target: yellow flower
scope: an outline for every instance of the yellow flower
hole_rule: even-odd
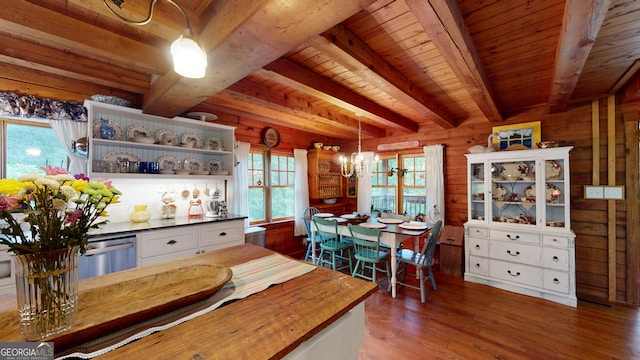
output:
[[[14,195],[18,194],[19,191],[27,185],[27,183],[12,179],[0,179],[0,194],[6,195],[6,196],[10,195]]]
[[[83,193],[88,187],[88,181],[79,179],[74,181],[73,182],[71,185],[78,193]]]

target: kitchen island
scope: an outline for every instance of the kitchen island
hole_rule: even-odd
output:
[[[224,305],[210,312],[165,330],[150,335],[100,356],[100,359],[146,358],[163,359],[248,359],[299,358],[310,355],[322,356],[322,351],[334,351],[349,352],[343,357],[357,359],[357,350],[364,342],[364,300],[378,288],[375,284],[323,268],[318,268],[307,273],[244,298]],[[229,267],[274,254],[272,251],[249,244],[245,244],[209,252],[164,264],[158,264],[87,279],[80,282],[80,290],[85,291],[111,283],[125,280],[150,270],[159,271],[163,266],[190,265],[196,263],[213,263]],[[22,335],[17,328],[11,331],[0,331],[0,342],[24,341]],[[0,312],[15,308],[15,301],[4,301],[0,306]]]

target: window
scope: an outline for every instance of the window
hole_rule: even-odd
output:
[[[393,213],[405,213],[414,217],[419,214],[426,214],[426,183],[425,162],[424,155],[381,155],[373,174],[372,185],[372,210],[377,211],[387,211]],[[400,167],[396,166],[399,163],[403,165]]]
[[[248,170],[249,221],[253,224],[284,220],[293,218],[295,197],[294,184],[295,180],[294,157],[290,154],[274,153],[267,152],[253,152],[249,153]],[[270,174],[266,178],[265,174]]]
[[[67,157],[65,149],[61,146],[59,141],[53,130],[46,121],[24,121],[4,119],[0,119],[0,132],[2,143],[7,145],[1,149],[2,153],[2,177],[11,178],[16,178],[22,175],[30,173],[43,173],[39,167],[49,165],[67,168],[68,164]]]

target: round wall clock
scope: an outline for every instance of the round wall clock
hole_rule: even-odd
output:
[[[262,138],[263,142],[266,146],[270,148],[278,146],[280,142],[280,136],[279,132],[275,129],[271,127],[268,127],[263,130],[262,134]]]

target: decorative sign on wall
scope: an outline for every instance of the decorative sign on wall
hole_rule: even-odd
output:
[[[280,141],[280,136],[279,132],[275,129],[271,127],[268,127],[262,130],[262,140],[265,145],[270,148],[276,147],[279,145]]]
[[[419,146],[419,142],[418,140],[415,140],[411,141],[399,142],[388,144],[380,144],[377,146],[377,150],[380,151],[386,151],[404,149],[410,148],[414,148]]]

